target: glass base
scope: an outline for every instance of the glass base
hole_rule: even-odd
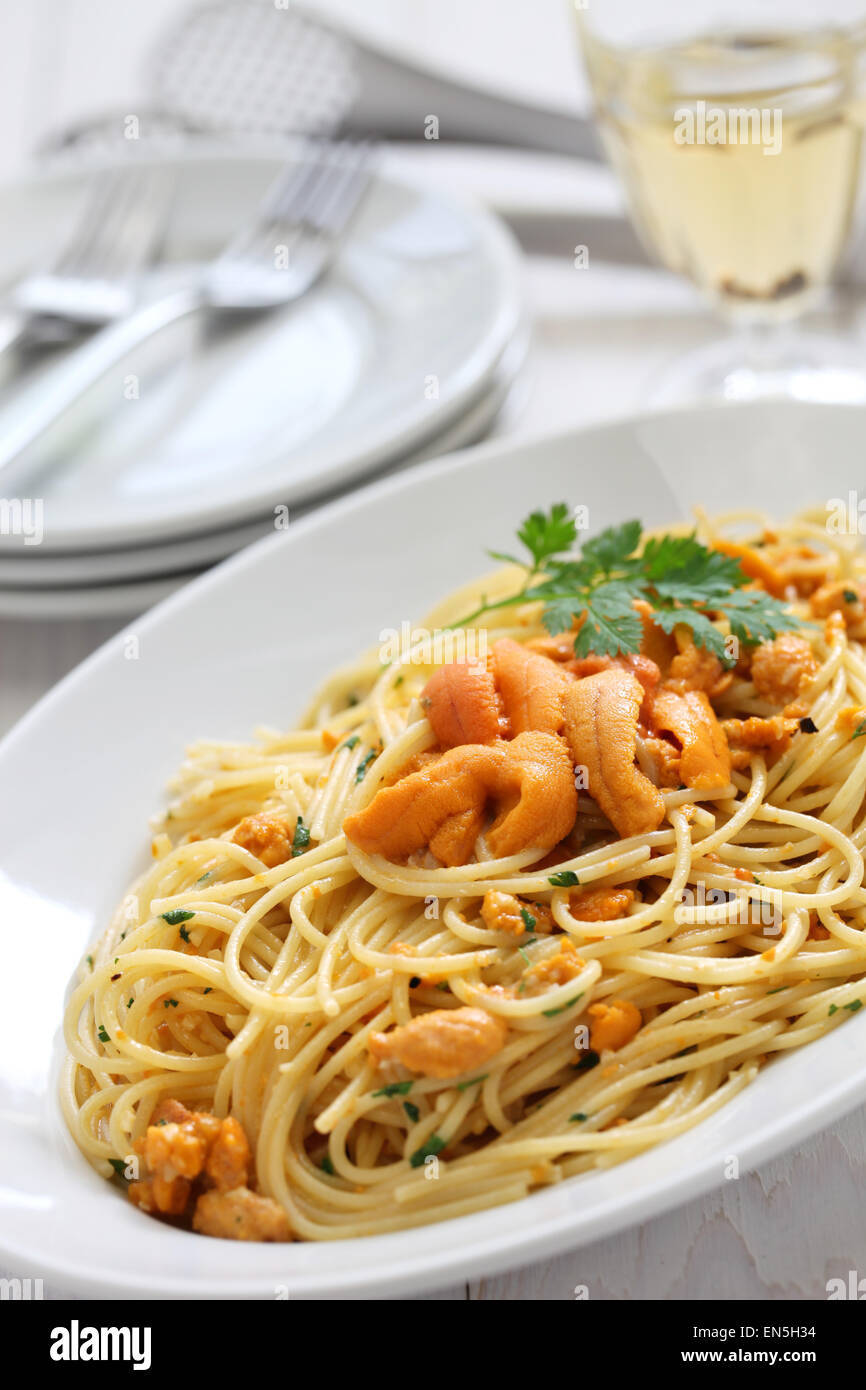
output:
[[[838,339],[796,332],[792,334],[779,327],[730,337],[692,353],[663,369],[651,396],[651,405],[656,408],[711,402],[738,402],[765,399],[787,399],[821,403],[866,404],[866,356]]]

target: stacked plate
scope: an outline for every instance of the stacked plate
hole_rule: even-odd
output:
[[[493,217],[465,203],[377,174],[332,273],[296,305],[218,332],[204,319],[170,328],[107,376],[40,442],[27,483],[28,498],[0,500],[0,614],[27,618],[139,612],[205,567],[290,521],[317,501],[368,476],[473,442],[484,434],[506,398],[525,352],[518,255],[508,235]],[[160,263],[145,294],[181,280],[220,249],[254,207],[285,157],[240,155],[176,157],[177,192]],[[4,195],[0,220],[0,266],[9,281],[50,256],[61,228],[70,225],[85,197],[89,179],[83,171],[45,175]],[[0,389],[0,430],[15,408],[16,377],[10,369]],[[38,364],[32,371],[55,371],[54,361]]]

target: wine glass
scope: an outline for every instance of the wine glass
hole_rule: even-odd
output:
[[[820,337],[801,328],[800,316],[822,302],[849,238],[858,192],[863,122],[866,117],[866,0],[723,0],[651,0],[572,0],[599,124],[609,156],[625,187],[633,220],[646,245],[670,269],[688,276],[724,319],[729,333],[669,370],[655,391],[656,403],[787,396],[818,401],[866,401],[866,369],[841,336]]]

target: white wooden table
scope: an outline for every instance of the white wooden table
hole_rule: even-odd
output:
[[[823,1299],[828,1278],[866,1269],[866,1107],[792,1153],[666,1216],[561,1258],[430,1295],[447,1299],[572,1300],[577,1286],[586,1286],[590,1299]],[[527,434],[643,408],[649,386],[663,362],[705,341],[714,330],[685,287],[656,272],[612,270],[594,261],[580,273],[563,260],[530,262],[527,280],[535,337],[520,396],[496,428],[498,433]],[[0,177],[20,172],[34,144],[51,126],[121,103],[136,81],[136,54],[169,15],[183,7],[178,0],[154,0],[146,7],[112,0],[8,0],[0,12],[0,51],[20,53],[20,64],[7,64],[11,80],[0,87]],[[556,17],[533,67],[515,66],[515,55],[526,53],[521,27],[504,32],[500,0],[437,1],[435,25],[428,0],[366,0],[371,24],[399,26],[409,48],[414,31],[435,47],[450,42],[440,23],[443,11],[472,38],[489,37],[484,68],[497,70],[525,95],[549,91],[548,77],[564,98],[566,77]],[[6,730],[41,694],[120,626],[116,621],[0,622],[0,733]],[[863,342],[862,306],[846,310],[847,335]],[[560,11],[558,2],[533,5],[534,16]],[[331,8],[348,8],[342,0],[331,0]]]

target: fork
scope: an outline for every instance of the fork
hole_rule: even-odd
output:
[[[372,169],[372,146],[365,141],[311,145],[309,157],[284,169],[267,192],[255,218],[193,282],[142,307],[71,352],[55,373],[37,383],[25,400],[16,402],[15,419],[0,440],[0,488],[28,472],[20,457],[92,385],[136,347],[168,325],[204,309],[222,315],[265,311],[298,299],[319,280],[334,259],[350,221],[369,185]]]
[[[106,324],[132,311],[136,296],[136,275],[153,257],[164,222],[170,185],[163,170],[126,167],[99,176],[72,234],[48,269],[30,274],[10,290],[4,305],[8,312],[0,324],[0,353],[15,346],[61,342]]]

